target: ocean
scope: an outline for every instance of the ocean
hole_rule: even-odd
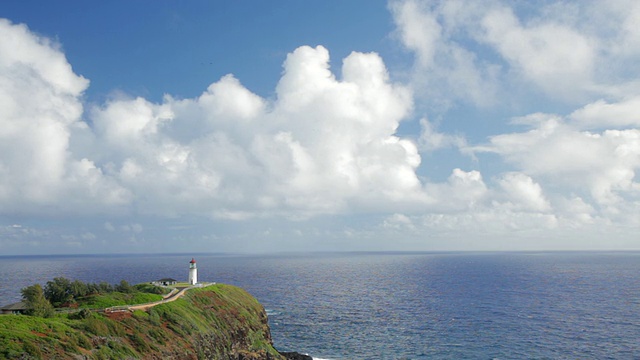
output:
[[[186,281],[190,257],[197,259],[199,280],[233,284],[244,288],[257,297],[267,310],[275,347],[282,351],[296,351],[309,354],[317,359],[640,359],[640,252],[567,252],[525,253],[347,253],[266,255],[246,256],[200,254],[0,257],[0,305],[20,300],[20,288],[59,276],[85,281],[118,283],[122,278],[134,284],[167,277]]]

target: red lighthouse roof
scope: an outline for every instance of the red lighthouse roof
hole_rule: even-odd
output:
[[[191,263],[193,264],[196,263],[195,259],[193,257],[190,262]]]

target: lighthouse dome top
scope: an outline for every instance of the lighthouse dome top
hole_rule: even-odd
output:
[[[192,258],[190,262],[191,264],[195,264],[196,262],[194,258]]]

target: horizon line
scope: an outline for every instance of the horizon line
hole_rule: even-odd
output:
[[[199,256],[262,256],[285,255],[306,255],[351,254],[355,255],[378,254],[400,255],[439,254],[488,253],[609,253],[640,252],[640,249],[541,249],[505,250],[488,249],[484,250],[343,250],[286,251],[261,252],[159,252],[103,253],[70,253],[48,254],[12,254],[0,255],[0,259],[4,258],[27,257],[123,257],[146,256],[186,256],[190,257]]]

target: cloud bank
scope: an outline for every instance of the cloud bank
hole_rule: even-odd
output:
[[[29,32],[26,27],[2,21],[3,48],[21,47],[16,51],[3,51],[13,55],[2,60],[2,91],[5,111],[2,117],[1,204],[7,214],[13,211],[38,212],[43,206],[76,213],[89,212],[135,211],[142,214],[173,216],[191,214],[234,219],[278,215],[300,218],[326,213],[341,213],[366,208],[382,210],[388,203],[411,203],[422,196],[420,182],[415,173],[421,159],[414,143],[394,135],[399,124],[412,110],[412,96],[407,88],[391,82],[381,58],[375,54],[353,53],[343,60],[342,79],[337,79],[329,68],[329,52],[324,48],[303,46],[289,54],[284,64],[284,73],[277,87],[275,100],[267,101],[252,93],[230,74],[210,85],[197,99],[178,99],[166,94],[163,103],[157,104],[142,98],[118,98],[88,109],[83,109],[82,94],[89,82],[74,73],[58,46]]]
[[[640,86],[632,74],[640,57],[640,37],[633,24],[640,11],[637,3],[620,1],[605,10],[599,2],[556,3],[525,10],[497,1],[484,4],[459,0],[438,2],[392,1],[389,6],[397,28],[396,37],[415,59],[410,82],[395,82],[379,54],[354,52],[342,60],[339,78],[329,66],[329,51],[321,46],[302,46],[287,55],[273,99],[262,98],[248,89],[232,74],[222,77],[193,99],[167,94],[160,103],[119,94],[102,104],[88,105],[82,99],[90,81],[75,73],[58,44],[29,30],[27,26],[0,21],[0,217],[48,219],[56,215],[95,219],[95,228],[79,228],[76,234],[56,236],[70,244],[97,242],[103,234],[125,234],[135,243],[153,226],[140,220],[194,217],[208,221],[252,224],[269,219],[287,224],[267,232],[319,238],[317,228],[299,230],[325,216],[367,221],[335,230],[334,236],[378,249],[438,249],[639,248],[634,238],[640,225],[640,182],[636,174],[640,164]],[[473,144],[459,131],[454,134],[441,131],[428,118],[437,113],[445,124],[447,111],[463,105],[479,109],[529,109],[544,100],[568,111],[557,115],[541,106],[540,111],[514,115],[509,128]],[[450,176],[442,182],[432,182],[422,168],[426,153],[433,162],[445,150],[471,155],[477,167],[468,168],[449,162]],[[47,230],[8,224],[0,229],[4,244],[49,236]],[[401,124],[414,121],[420,124],[420,134],[398,135]],[[499,171],[483,172],[483,163],[500,162]],[[294,223],[295,231],[282,230]]]
[[[549,247],[602,248],[609,246],[639,247],[632,234],[638,226],[640,217],[638,123],[637,98],[640,91],[636,74],[638,57],[638,30],[629,28],[640,12],[640,5],[630,1],[617,1],[610,6],[597,2],[554,2],[532,5],[493,1],[482,3],[460,0],[436,2],[408,0],[389,2],[397,26],[396,37],[415,57],[411,87],[417,95],[415,102],[422,103],[446,125],[447,111],[463,106],[481,109],[537,109],[535,113],[516,115],[509,121],[513,130],[492,135],[484,142],[472,144],[460,133],[450,134],[441,132],[426,118],[421,121],[422,132],[419,141],[422,151],[430,153],[450,146],[471,157],[479,164],[498,161],[506,171],[491,173],[488,181],[480,171],[465,172],[455,171],[447,186],[457,183],[477,185],[461,191],[470,196],[464,211],[416,216],[411,219],[424,225],[420,230],[431,234],[444,232],[449,226],[452,236],[478,231],[496,239],[507,233],[516,239],[529,230],[539,235],[530,238],[529,244],[536,248],[535,239],[545,237],[556,239],[557,244],[545,244]],[[470,128],[484,120],[468,115]],[[558,108],[566,109],[565,113],[549,113]],[[433,193],[446,193],[441,187]],[[459,177],[462,173],[475,176]]]

